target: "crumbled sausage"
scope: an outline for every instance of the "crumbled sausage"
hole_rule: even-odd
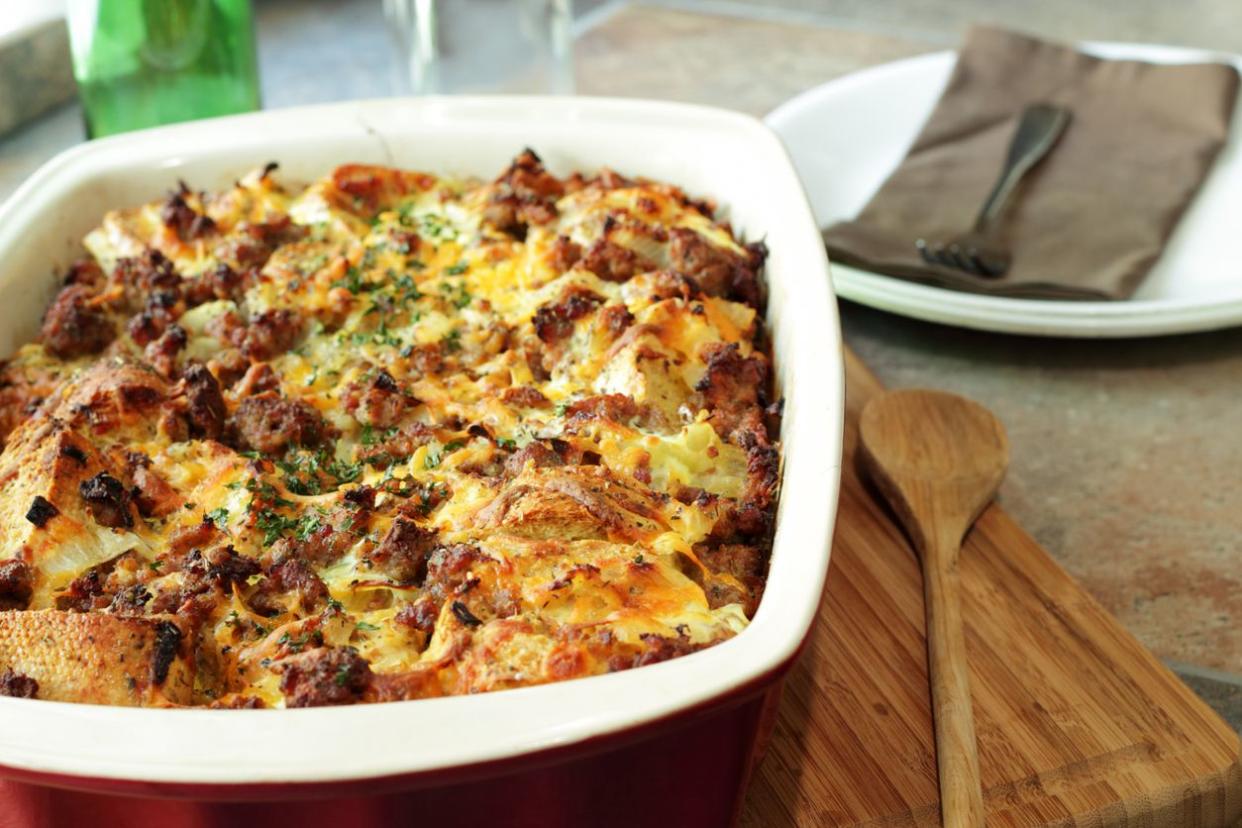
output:
[[[592,244],[580,262],[580,266],[592,272],[605,281],[618,282],[625,282],[636,274],[654,269],[654,265],[648,260],[629,249],[608,240],[600,238]]]
[[[12,559],[0,562],[0,610],[26,609],[33,594],[34,572],[28,564],[20,560]]]
[[[191,305],[198,305],[215,300],[234,300],[240,297],[253,280],[248,271],[237,271],[225,262],[221,262],[214,268],[203,273],[187,285],[185,290],[187,303]]]
[[[140,513],[145,517],[163,517],[179,509],[182,502],[176,490],[172,487],[156,472],[150,466],[150,458],[138,452],[130,452],[127,456],[130,476],[134,484],[132,495]]]
[[[100,473],[82,482],[79,486],[79,493],[92,517],[99,525],[111,528],[131,528],[134,522],[130,506],[130,496],[125,487],[119,480],[105,472]]]
[[[182,283],[182,278],[176,271],[172,262],[158,250],[149,247],[138,257],[123,258],[117,261],[112,277],[124,287],[127,308],[136,309],[145,306],[155,293],[165,291],[175,294],[179,293]]]
[[[440,609],[435,600],[430,595],[423,595],[414,601],[401,607],[393,618],[396,623],[429,634],[433,633]]]
[[[507,404],[519,407],[534,408],[547,408],[550,404],[548,398],[537,389],[530,386],[514,386],[504,389],[500,394],[500,399]]]
[[[112,322],[104,312],[93,303],[93,294],[90,288],[83,285],[75,284],[62,289],[46,312],[41,331],[42,341],[52,353],[65,359],[97,353],[102,350],[115,338],[116,332]]]
[[[206,546],[214,540],[220,533],[219,529],[212,521],[205,519],[200,522],[177,530],[170,536],[166,544],[167,550],[172,555],[183,555],[195,548],[201,548]]]
[[[160,336],[164,329],[165,321],[162,317],[148,310],[144,310],[129,319],[126,324],[126,331],[134,342],[141,347],[145,347]]]
[[[277,247],[282,244],[294,242],[305,236],[307,228],[294,224],[286,214],[261,223],[242,222],[214,251],[218,259],[230,262],[246,273],[252,273],[262,268]]]
[[[398,428],[395,433],[384,433],[374,444],[362,446],[358,459],[377,467],[387,467],[401,458],[407,457],[419,447],[427,444],[434,439],[435,433],[429,426],[420,422],[408,422]]]
[[[402,517],[397,517],[379,544],[368,556],[370,562],[399,582],[417,584],[425,577],[428,556],[437,545],[438,538],[435,532],[421,527],[412,521]]]
[[[689,228],[675,228],[670,231],[671,241],[668,251],[671,266],[676,271],[694,280],[701,290],[708,295],[730,298],[758,308],[762,303],[762,286],[758,275],[767,254],[766,247],[760,242],[747,246],[745,257],[717,247]]]
[[[563,273],[573,267],[581,258],[583,252],[581,246],[566,236],[562,235],[556,238],[550,247],[547,257],[548,264],[556,273]]]
[[[386,428],[394,426],[401,418],[403,414],[415,401],[403,391],[392,376],[383,368],[372,374],[365,382],[352,384],[342,395],[343,406],[361,423],[376,427]]]
[[[251,577],[260,573],[260,564],[253,559],[239,554],[230,546],[192,549],[186,557],[183,569],[187,575],[187,584],[195,591],[213,587],[226,589],[233,584],[243,584]]]
[[[343,494],[344,501],[360,510],[370,510],[375,508],[376,499],[376,491],[373,487],[366,485],[361,485],[355,488],[347,490]]]
[[[714,423],[723,435],[734,430],[751,410],[760,415],[759,407],[764,405],[768,381],[768,363],[759,353],[745,358],[736,343],[711,345],[706,353],[706,370],[694,389],[703,394],[707,409],[712,411]]]
[[[511,455],[506,461],[505,470],[508,475],[515,476],[521,473],[529,461],[537,468],[565,465],[565,461],[553,448],[541,441],[532,441]]]
[[[565,192],[561,181],[545,170],[539,157],[530,149],[526,149],[514,160],[509,168],[496,180],[494,192],[484,210],[483,218],[498,230],[524,240],[528,226],[545,224],[555,219],[557,214],[555,202]]]
[[[109,607],[110,612],[125,615],[141,615],[144,611],[147,604],[152,598],[150,591],[143,584],[134,584],[117,592],[113,597]]]
[[[174,323],[169,326],[159,337],[147,345],[144,352],[146,360],[164,377],[171,378],[176,371],[176,357],[184,348],[189,340],[183,328]]]
[[[247,373],[253,364],[236,348],[227,348],[220,351],[208,360],[207,365],[211,372],[218,380],[221,388],[233,388]]]
[[[269,309],[251,319],[245,330],[244,336],[240,345],[242,352],[253,360],[267,360],[287,351],[297,343],[302,331],[303,321],[300,315],[290,309]]]
[[[576,401],[565,408],[565,418],[570,421],[585,421],[593,419],[606,419],[623,424],[642,414],[642,409],[633,398],[620,394],[607,394],[588,397]]]
[[[729,575],[729,579],[709,577],[703,580],[701,573],[692,573],[692,577],[702,585],[710,608],[714,609],[733,603],[742,604],[747,615],[752,615],[757,606],[763,583],[762,574],[765,558],[758,545],[731,543],[718,544],[702,543],[694,546],[695,555],[711,573]]]
[[[319,566],[326,566],[336,561],[348,551],[357,541],[358,537],[348,531],[340,531],[327,523],[303,538],[291,537],[279,539],[273,546],[270,554],[273,560],[280,561],[290,558],[297,558]],[[366,519],[365,515],[355,515],[351,520],[350,526],[351,530],[364,528]]]
[[[440,343],[429,343],[416,346],[411,349],[407,358],[407,365],[411,368],[415,377],[421,377],[438,374],[443,369],[444,361],[443,349]]]
[[[186,198],[191,193],[185,183],[181,182],[179,190],[171,194],[161,209],[161,219],[164,224],[175,232],[181,241],[191,241],[202,237],[215,229],[215,222],[208,216],[200,213],[187,203]]]
[[[704,645],[691,642],[689,638],[683,635],[676,638],[666,637],[651,633],[646,633],[639,636],[644,645],[642,650],[632,656],[616,655],[609,660],[609,670],[614,671],[624,670],[670,660],[702,649]]]
[[[57,609],[68,611],[85,612],[108,606],[109,599],[103,597],[104,593],[103,578],[97,568],[92,568],[73,580],[65,591],[57,595],[55,603]]]
[[[351,647],[323,647],[283,659],[275,667],[281,674],[280,687],[288,707],[306,707],[348,704],[358,701],[370,686],[372,675],[368,662]]]
[[[249,602],[259,612],[270,615],[277,614],[285,610],[280,596],[290,595],[303,610],[315,610],[325,604],[329,594],[326,586],[316,573],[303,561],[297,558],[288,558],[271,566],[251,597]]]
[[[28,676],[14,671],[7,667],[0,675],[0,696],[32,699],[37,697],[39,685],[36,680]]]
[[[427,560],[427,572],[425,582],[427,593],[440,601],[457,590],[466,580],[469,575],[471,567],[479,563],[489,560],[478,548],[467,544],[453,544],[435,549]]]
[[[187,416],[192,436],[219,439],[223,432],[227,411],[220,385],[210,370],[201,364],[195,363],[186,368],[183,377],[187,406]]]
[[[614,338],[619,336],[634,323],[635,319],[626,306],[622,304],[615,304],[604,307],[599,313],[599,322]]]
[[[97,288],[101,286],[105,280],[105,275],[99,264],[92,258],[84,258],[76,261],[70,266],[63,281],[63,285],[79,284]]]
[[[129,319],[126,326],[127,332],[137,345],[144,347],[159,337],[181,316],[185,309],[180,292],[176,287],[159,287],[145,295],[141,311]]]
[[[573,331],[575,321],[591,313],[604,300],[596,294],[584,289],[578,288],[568,290],[559,301],[540,306],[533,316],[532,321],[537,337],[548,344],[569,336]]]
[[[320,444],[326,437],[326,426],[317,411],[305,402],[287,399],[269,392],[244,399],[230,421],[239,447],[268,454],[280,453],[290,446],[314,446]]]

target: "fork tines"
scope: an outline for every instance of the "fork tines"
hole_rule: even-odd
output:
[[[986,261],[975,248],[964,248],[957,243],[943,244],[928,243],[925,239],[920,238],[914,243],[924,261],[929,264],[957,269],[977,275],[991,277],[999,276],[1004,272],[1004,268],[999,268]]]

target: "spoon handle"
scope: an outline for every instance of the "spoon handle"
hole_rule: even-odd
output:
[[[941,554],[930,548],[924,558],[924,585],[931,695],[933,708],[941,805],[942,823],[947,828],[983,828],[985,822],[981,790],[979,763],[973,721],[966,649],[960,605],[956,554]]]

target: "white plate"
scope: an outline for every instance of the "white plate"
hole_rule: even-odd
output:
[[[1118,302],[1041,300],[983,296],[923,285],[834,264],[833,275],[837,295],[883,310],[932,321],[992,331],[1067,337],[1116,337],[1171,334],[1242,325],[1242,107],[1236,108],[1230,137],[1201,190],[1173,234],[1167,248],[1132,299]],[[766,119],[785,142],[805,185],[821,228],[855,216],[903,158],[941,94],[956,60],[955,52],[940,52],[887,64],[843,77],[801,94],[775,109]],[[1226,62],[1242,67],[1239,56],[1172,47],[1111,43],[1084,43],[1082,50],[1102,57],[1144,60],[1157,63]]]

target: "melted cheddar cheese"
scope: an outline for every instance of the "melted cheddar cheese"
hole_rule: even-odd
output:
[[[270,165],[216,195],[181,189],[164,201],[112,212],[84,240],[89,256],[74,267],[44,321],[42,336],[2,366],[0,475],[0,669],[35,681],[40,697],[109,703],[286,706],[378,701],[493,690],[641,666],[717,643],[743,631],[761,596],[779,473],[762,322],[762,245],[742,246],[709,206],[665,185],[604,173],[557,179],[527,150],[493,183],[349,164],[297,193],[283,188]],[[129,689],[85,692],[47,654],[69,645],[50,620],[84,613],[149,647],[150,670],[115,675]],[[30,654],[31,624],[47,630],[43,654]]]

